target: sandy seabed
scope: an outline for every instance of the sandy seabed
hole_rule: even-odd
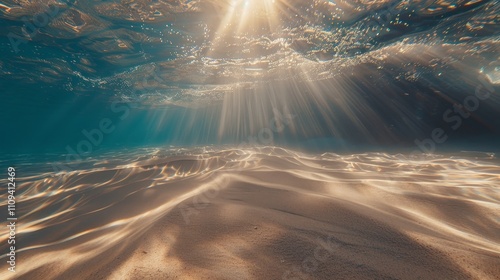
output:
[[[308,154],[270,147],[267,148],[181,151],[175,154],[153,150],[125,159],[109,155],[107,159],[94,162],[91,167],[65,172],[49,172],[18,178],[17,193],[18,222],[16,239],[17,249],[15,274],[7,270],[7,227],[1,227],[2,279],[310,279],[500,279],[500,162],[493,153],[457,153],[453,155],[430,155],[419,158],[411,158],[402,154],[369,153],[344,155],[331,153]],[[6,210],[6,195],[2,194],[2,207]]]

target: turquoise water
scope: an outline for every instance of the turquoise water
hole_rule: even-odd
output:
[[[3,128],[0,148],[3,154],[85,154],[85,158],[93,153],[124,148],[223,145],[271,145],[318,151],[417,149],[421,151],[475,150],[496,151],[500,134],[499,85],[499,1],[414,1],[410,3],[395,1],[348,2],[336,1],[154,1],[124,2],[60,1],[27,3],[8,0],[0,4],[0,83],[3,99],[0,110]]]

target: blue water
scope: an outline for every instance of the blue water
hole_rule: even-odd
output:
[[[2,2],[0,10],[0,82],[2,98],[0,113],[3,130],[0,151],[6,155],[55,153],[62,155],[76,151],[83,140],[80,151],[91,154],[98,151],[148,146],[273,145],[302,149],[323,150],[412,149],[419,148],[415,141],[430,139],[435,128],[442,129],[443,143],[435,143],[435,150],[464,149],[492,151],[498,147],[500,127],[499,1],[413,1],[409,3],[397,1],[348,2],[336,1],[142,1],[130,3],[115,1],[64,1],[24,3],[10,0]],[[448,112],[454,105],[463,106],[468,97],[469,110]],[[474,97],[478,89],[489,96],[481,101]],[[110,133],[97,132],[103,119]],[[291,117],[291,123],[280,123],[287,114]],[[83,131],[96,137],[93,142]]]

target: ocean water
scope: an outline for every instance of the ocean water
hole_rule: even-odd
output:
[[[413,210],[383,202],[388,197],[426,191],[426,199],[448,198],[464,203],[462,207],[495,213],[499,206],[500,96],[500,2],[493,0],[450,1],[221,0],[82,1],[76,0],[25,1],[1,0],[0,5],[0,117],[3,132],[0,141],[0,170],[16,167],[19,214],[23,222],[17,233],[23,241],[19,252],[32,261],[45,251],[66,271],[51,274],[39,269],[50,262],[38,261],[25,266],[21,277],[66,278],[75,266],[89,264],[85,251],[108,252],[125,237],[140,238],[139,228],[150,229],[175,208],[214,185],[224,201],[231,201],[231,189],[247,191],[241,184],[300,194],[338,197],[381,211],[407,214],[412,223],[426,223],[489,252],[498,252],[498,235],[481,233],[472,228],[486,225],[498,229],[500,221],[495,214],[466,226],[456,219],[448,223],[423,208]],[[58,258],[59,249],[72,256],[71,261]],[[2,258],[6,257],[6,239],[2,233]],[[7,193],[1,193],[1,206],[7,206]],[[474,277],[492,276],[468,271]],[[0,181],[7,184],[7,174]]]
[[[473,150],[488,145],[490,149],[496,148],[500,129],[498,88],[500,82],[498,1],[337,1],[234,1],[107,1],[103,2],[81,1],[3,1],[1,5],[0,80],[4,102],[0,105],[4,130],[1,148],[4,153],[71,153],[86,136],[81,131],[100,130],[100,121],[110,122],[107,132],[90,147],[81,147],[81,151],[158,145],[187,146],[230,144],[284,145],[299,148],[305,147],[331,150],[372,146],[414,148],[416,140],[432,139],[432,131],[440,127],[445,141],[435,146],[438,150],[448,146],[472,145]]]

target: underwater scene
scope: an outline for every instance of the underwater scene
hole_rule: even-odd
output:
[[[0,279],[423,279],[500,279],[500,1],[496,0],[141,0],[0,0],[0,119],[3,125],[0,140],[0,209],[3,224],[0,228]]]

